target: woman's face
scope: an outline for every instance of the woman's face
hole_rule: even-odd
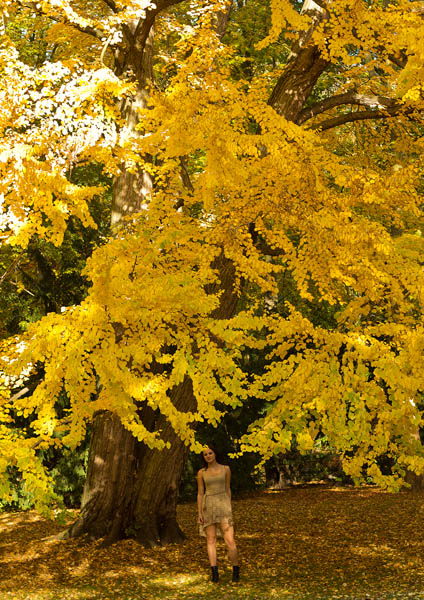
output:
[[[203,456],[207,464],[209,464],[213,462],[216,458],[215,453],[209,448],[207,448],[203,450]]]

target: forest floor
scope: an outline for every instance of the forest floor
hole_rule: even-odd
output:
[[[147,550],[129,539],[101,549],[99,542],[84,543],[80,540],[55,541],[48,538],[63,528],[54,522],[50,522],[33,512],[0,514],[0,600],[199,600],[203,598],[214,600],[359,600],[424,599],[424,494],[406,492],[394,495],[374,488],[329,488],[309,486],[305,488],[297,487],[280,492],[263,492],[233,501],[237,540],[241,559],[241,583],[232,585],[230,567],[223,544],[219,543],[220,584],[208,582],[209,570],[204,539],[198,537],[195,503],[179,505],[179,520],[188,538],[185,544]]]

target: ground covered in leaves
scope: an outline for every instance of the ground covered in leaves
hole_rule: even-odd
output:
[[[204,540],[197,535],[195,503],[179,506],[179,520],[187,535],[186,544],[148,550],[129,540],[120,542],[108,548],[101,548],[99,542],[84,543],[80,540],[57,541],[48,538],[62,529],[58,524],[46,521],[35,513],[4,513],[0,515],[0,600],[159,600],[198,600],[202,598],[226,600],[301,600],[347,599],[354,600],[424,599],[424,494],[407,492],[394,495],[371,488],[352,489],[310,487],[290,489],[282,492],[264,492],[232,502],[237,526],[236,535],[240,553],[242,582],[231,585],[231,573],[224,546],[219,543],[220,584],[208,583],[209,571]]]

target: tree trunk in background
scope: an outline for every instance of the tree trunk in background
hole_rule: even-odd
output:
[[[116,416],[104,411],[96,417],[92,436],[87,477],[84,491],[80,517],[61,537],[73,537],[85,534],[95,538],[104,537],[106,544],[130,536],[147,546],[181,541],[184,537],[175,517],[178,486],[187,453],[187,448],[163,416],[149,409],[142,412],[143,423],[150,429],[161,429],[163,439],[171,443],[171,450],[153,451],[133,438]],[[291,59],[272,93],[269,103],[287,119],[295,121],[304,103],[327,63],[321,59],[316,48],[305,43]],[[131,44],[125,53],[121,51],[116,57],[116,72],[120,76],[133,71],[139,88],[134,101],[126,100],[121,106],[129,136],[134,134],[137,121],[137,106],[145,106],[152,75],[152,21],[149,31],[144,27],[133,24],[132,31],[138,32],[139,38],[131,37]],[[152,182],[149,176],[140,170],[137,174],[124,172],[115,180],[113,199],[112,226],[116,225],[122,217],[147,208]],[[214,264],[220,274],[220,288],[223,292],[220,299],[220,304],[213,317],[218,319],[231,317],[236,313],[237,297],[234,291],[235,271],[233,263],[222,253]],[[186,379],[169,394],[178,411],[196,410],[196,403],[190,379]],[[218,19],[219,35],[223,35],[231,4],[227,13]],[[211,286],[210,293],[216,291],[215,286]]]
[[[405,490],[414,492],[419,491],[424,491],[424,474],[418,475],[412,471],[408,471],[404,477],[405,483],[409,484],[409,487],[404,487]],[[421,443],[421,438],[419,429],[411,436],[416,440]]]
[[[413,472],[409,471],[406,474],[405,478],[405,482],[410,485],[410,487],[405,489],[415,492],[416,491],[424,491],[424,475],[417,475]]]

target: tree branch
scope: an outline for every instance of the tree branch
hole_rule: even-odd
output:
[[[186,158],[187,157],[184,156],[180,157],[180,169],[181,177],[183,184],[190,192],[194,192],[194,189],[186,163]]]
[[[301,12],[304,13],[312,12],[316,11],[318,7],[327,13],[328,13],[329,9],[329,5],[331,0],[305,0],[303,7]]]
[[[284,251],[278,248],[269,246],[269,245],[263,236],[257,231],[254,221],[249,226],[249,232],[251,236],[254,247],[265,256],[278,257],[284,255]]]
[[[328,12],[312,0],[305,0],[301,11],[312,14],[312,23],[307,31],[302,31],[293,46],[285,68],[275,85],[267,103],[287,119],[296,123],[303,106],[309,96],[319,77],[327,67],[329,63],[322,55],[321,51],[312,40],[314,32],[318,25],[328,18]]]
[[[18,256],[13,262],[6,270],[0,278],[0,287],[4,281],[13,270],[17,267],[18,267],[21,260],[21,256]]]
[[[16,393],[11,397],[10,396],[9,402],[13,402],[17,400],[23,396],[31,390],[27,387],[25,387],[20,390],[20,391]]]
[[[65,15],[66,14],[61,14],[61,20],[59,17],[55,18],[54,16],[49,14],[45,12],[34,2],[26,3],[18,0],[18,4],[23,7],[31,11],[37,15],[47,17],[56,23],[63,23],[81,32],[96,38],[97,39],[102,39],[103,35],[101,31],[91,26],[83,26],[74,22],[69,20]]]
[[[400,56],[399,56],[392,54],[388,55],[388,59],[394,64],[401,69],[405,69],[408,60],[408,56],[406,55],[404,51],[400,51]]]
[[[274,247],[269,246],[265,239],[259,235],[254,243],[256,249],[260,252],[265,256],[276,257],[280,257],[285,254],[284,250]]]
[[[300,113],[296,121],[299,126],[315,116],[335,107],[345,105],[355,105],[385,109],[392,108],[396,106],[399,106],[396,100],[382,96],[368,96],[351,91],[339,95],[333,96],[304,109]]]
[[[402,111],[400,104],[380,111],[376,110],[368,110],[349,113],[332,118],[312,126],[311,129],[317,129],[321,131],[327,130],[349,122],[374,119],[385,119],[394,117],[403,114],[408,115],[408,111]]]
[[[21,289],[28,294],[34,297],[35,297],[35,294],[23,287]],[[18,288],[20,288],[19,284],[13,281],[8,281],[8,283]]]
[[[226,32],[233,3],[232,0],[227,0],[226,6],[224,10],[220,10],[216,15],[215,26],[216,33],[221,41]]]
[[[114,0],[103,0],[103,1],[113,12],[117,13],[118,11],[116,4]]]
[[[133,35],[133,39],[136,40],[137,48],[142,51],[143,50],[155,21],[157,15],[164,10],[184,1],[182,0],[158,0],[156,4],[156,8],[152,10],[147,10],[145,18],[139,21]]]
[[[66,19],[62,22],[67,25],[81,32],[91,36],[99,40],[103,40],[104,36],[101,31],[93,27],[89,26],[82,26],[74,22],[73,22]]]

